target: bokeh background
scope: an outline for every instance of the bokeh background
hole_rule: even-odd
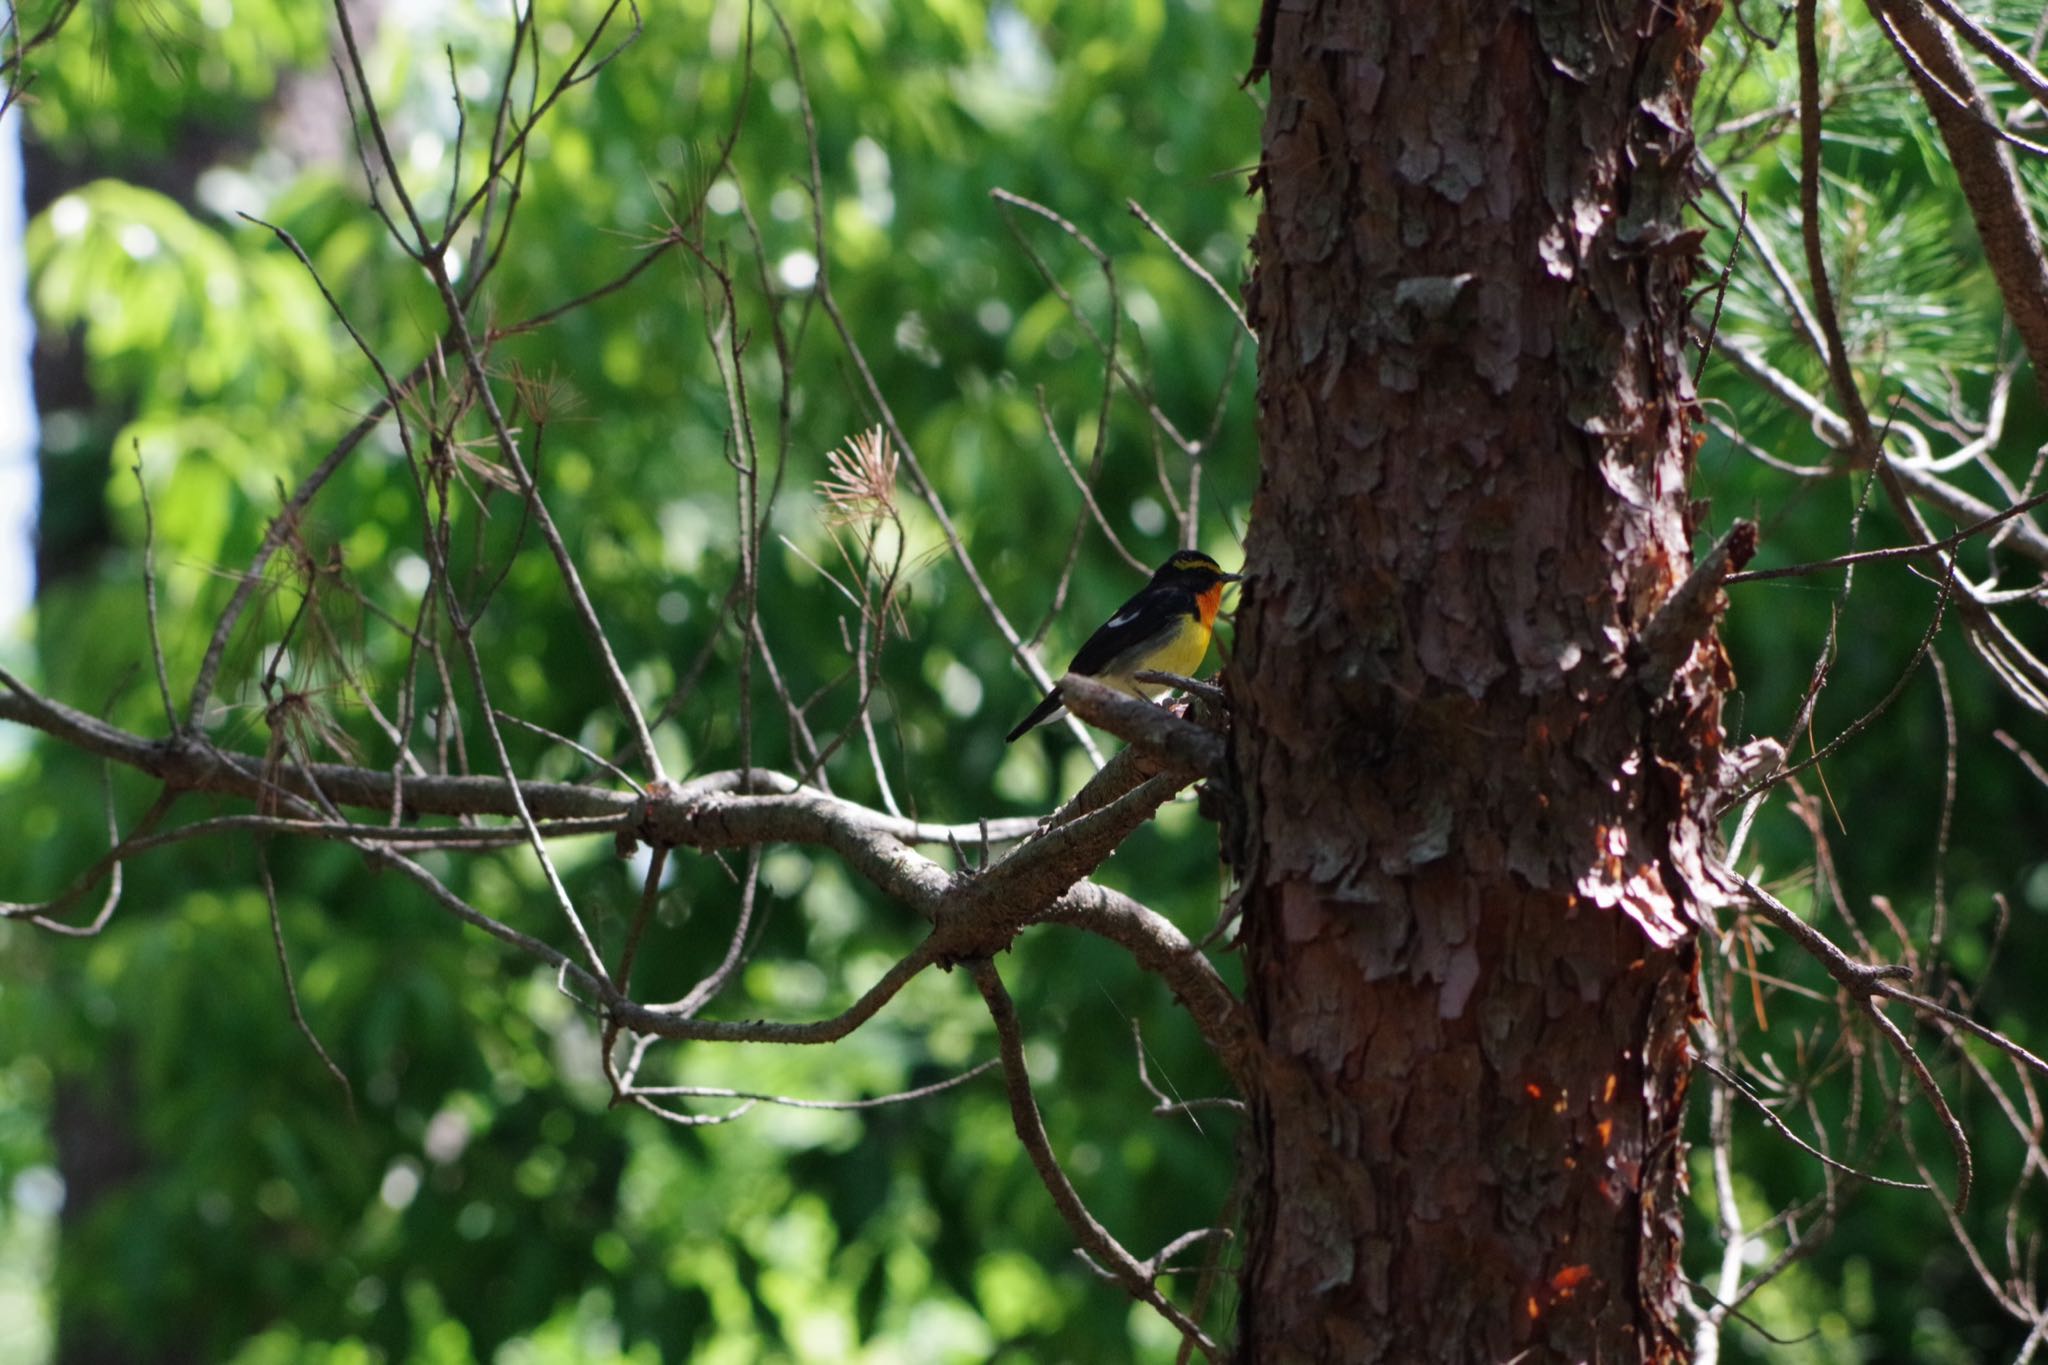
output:
[[[994,1076],[916,1103],[846,1114],[762,1107],[729,1124],[685,1128],[607,1106],[594,1027],[540,970],[327,844],[271,845],[300,1002],[353,1088],[346,1097],[290,1023],[251,846],[231,838],[170,846],[135,862],[109,929],[83,942],[0,922],[0,1361],[1104,1361],[1172,1359],[1172,1331],[1089,1274],[1017,1144]],[[1074,309],[1107,334],[1112,286],[1077,241],[990,198],[1001,187],[1060,212],[1113,259],[1121,359],[1165,416],[1207,444],[1197,543],[1234,567],[1256,480],[1251,351],[1219,298],[1129,213],[1134,199],[1230,290],[1245,278],[1263,92],[1241,88],[1258,11],[1252,0],[805,2],[786,7],[815,110],[831,280],[867,358],[1000,603],[1029,627],[1047,615],[1084,510],[1041,425],[1038,391],[1072,451],[1102,454],[1096,497],[1132,553],[1154,562],[1174,548],[1189,464],[1125,389],[1099,428],[1104,362]],[[334,70],[332,13],[302,0],[88,0],[33,66],[21,124],[38,445],[34,604],[0,643],[0,662],[52,695],[145,734],[162,733],[140,590],[146,487],[172,684],[190,682],[214,618],[279,501],[379,393],[306,270],[246,213],[288,229],[388,367],[410,369],[440,333],[438,300],[374,215]],[[816,485],[828,452],[875,419],[846,351],[819,309],[800,89],[768,11],[727,0],[663,0],[628,51],[548,113],[481,316],[520,319],[619,277],[691,202],[738,279],[747,375],[777,496],[760,574],[764,629],[797,696],[842,676],[846,602],[815,566],[836,562]],[[639,695],[660,699],[703,652],[700,693],[658,737],[672,773],[711,772],[739,761],[735,480],[705,272],[674,252],[630,284],[495,353],[556,387],[542,482]],[[2048,734],[1943,627],[1953,747],[1934,665],[1921,661],[1881,719],[1822,766],[1835,874],[1852,905],[1886,896],[1912,938],[1946,907],[1940,970],[1974,991],[1980,1016],[2043,1049],[2048,793],[1996,734],[2038,751]],[[1861,7],[1827,7],[1827,238],[1850,339],[1875,403],[1931,434],[1981,418],[2012,347],[1940,143]],[[1054,1143],[1098,1215],[1141,1255],[1221,1214],[1233,1181],[1235,1120],[1152,1117],[1131,1041],[1174,1095],[1215,1095],[1224,1082],[1159,984],[1101,941],[1041,928],[1004,959]],[[908,588],[874,703],[893,788],[923,817],[948,820],[1045,812],[1089,770],[1064,734],[1001,742],[1034,697],[915,498],[904,498]],[[1729,1360],[2010,1360],[2027,1335],[1986,1292],[1932,1199],[1842,1186],[1832,1233],[1745,1305]],[[1883,566],[1732,590],[1733,738],[1785,732],[1841,603],[1822,742],[1868,711],[1910,668],[1938,589],[1913,567]],[[390,685],[424,578],[416,496],[396,439],[378,436],[349,461],[302,528],[347,579],[316,594],[337,646],[298,677],[369,763],[390,761],[345,684]],[[501,4],[353,5],[376,96],[416,192],[437,203],[457,170],[472,184],[512,25]],[[1773,467],[1829,463],[1809,424],[1717,360],[1703,376],[1702,544],[1744,515],[1762,523],[1765,564],[1844,551],[1863,480]],[[766,855],[759,940],[729,1013],[805,1019],[841,1009],[914,941],[917,925],[817,852]],[[855,1038],[827,1049],[684,1047],[657,1063],[675,1081],[850,1100],[943,1080],[993,1055],[988,1019],[966,980],[928,973]],[[479,638],[500,706],[608,752],[623,738],[546,555],[480,487],[462,525],[480,555],[512,566]],[[1719,31],[1697,112],[1704,153],[1797,271],[1796,82],[1782,13],[1753,4]],[[155,795],[146,782],[13,730],[0,731],[0,896],[52,896],[105,849],[107,795],[125,828]],[[1817,973],[1787,948],[1713,934],[1708,956],[1767,976],[1743,1046],[1803,1134],[1842,1132],[1859,1095],[1840,1059],[1856,1043]],[[1202,935],[1226,897],[1211,825],[1177,803],[1110,860],[1102,876]],[[677,861],[639,975],[646,999],[678,996],[723,953],[737,900],[732,867],[693,855]],[[1979,1196],[1963,1227],[1987,1247],[2028,1246],[2044,1211],[1996,1098],[1951,1059],[1940,1068],[1978,1142]],[[1750,1227],[1826,1186],[1820,1166],[1744,1111],[1733,1151],[1738,1202]],[[1720,329],[1815,389],[1825,381],[1751,250],[1730,277]],[[261,751],[260,650],[298,606],[303,584],[279,576],[231,654],[214,736]],[[1053,668],[1140,579],[1089,528],[1042,651]],[[562,934],[532,858],[432,859],[477,905],[543,938]],[[601,942],[617,945],[637,903],[636,867],[590,839],[552,850]],[[1742,866],[1825,922],[1813,838],[1779,801],[1761,815]],[[2025,482],[2048,423],[2023,371],[1992,458]],[[543,73],[573,53],[601,7],[571,0],[538,26]],[[1689,1263],[1703,1280],[1718,1263],[1711,1171],[1699,1165]],[[526,776],[579,778],[583,761],[537,735],[512,736]],[[755,756],[790,766],[780,712],[757,690]],[[2037,6],[1977,6],[2013,44],[2039,43]],[[1708,262],[1728,258],[1733,209],[1705,196]],[[877,798],[858,745],[833,762],[840,792]],[[1940,1134],[1910,1105],[1904,1133],[1945,1171]],[[824,734],[854,714],[844,681],[815,710]],[[1904,531],[1875,505],[1856,544],[1898,543]],[[2035,206],[2048,204],[2039,158],[2023,160]],[[1897,1138],[1873,1164],[1910,1178]],[[179,821],[236,809],[193,797]]]

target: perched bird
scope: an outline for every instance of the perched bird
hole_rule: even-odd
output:
[[[1165,690],[1161,685],[1135,681],[1136,673],[1152,670],[1190,676],[1206,656],[1225,583],[1239,581],[1241,575],[1223,572],[1215,560],[1197,550],[1176,551],[1154,574],[1147,586],[1125,603],[1081,647],[1066,671],[1092,678],[1135,697],[1150,698]],[[1058,718],[1065,712],[1060,689],[1056,685],[1005,739],[1011,743],[1031,728]]]

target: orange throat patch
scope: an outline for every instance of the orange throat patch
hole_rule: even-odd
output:
[[[1211,629],[1218,612],[1225,585],[1220,582],[1198,595],[1197,600],[1198,617],[1204,630]]]

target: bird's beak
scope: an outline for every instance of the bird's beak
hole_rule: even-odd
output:
[[[1235,583],[1242,582],[1245,576],[1240,573],[1221,573],[1219,576],[1221,580],[1226,583]]]

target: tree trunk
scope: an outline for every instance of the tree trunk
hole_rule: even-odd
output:
[[[1258,64],[1270,74],[1251,312],[1260,338],[1261,475],[1233,670],[1248,991],[1266,1046],[1239,1328],[1245,1361],[1676,1360],[1683,1177],[1681,1131],[1698,924],[1721,895],[1706,862],[1727,670],[1706,609],[1682,625],[1676,649],[1646,647],[1643,633],[1690,565],[1693,396],[1682,341],[1698,235],[1686,229],[1699,46],[1720,8],[1707,0],[1504,5],[1485,0],[1268,0]]]

